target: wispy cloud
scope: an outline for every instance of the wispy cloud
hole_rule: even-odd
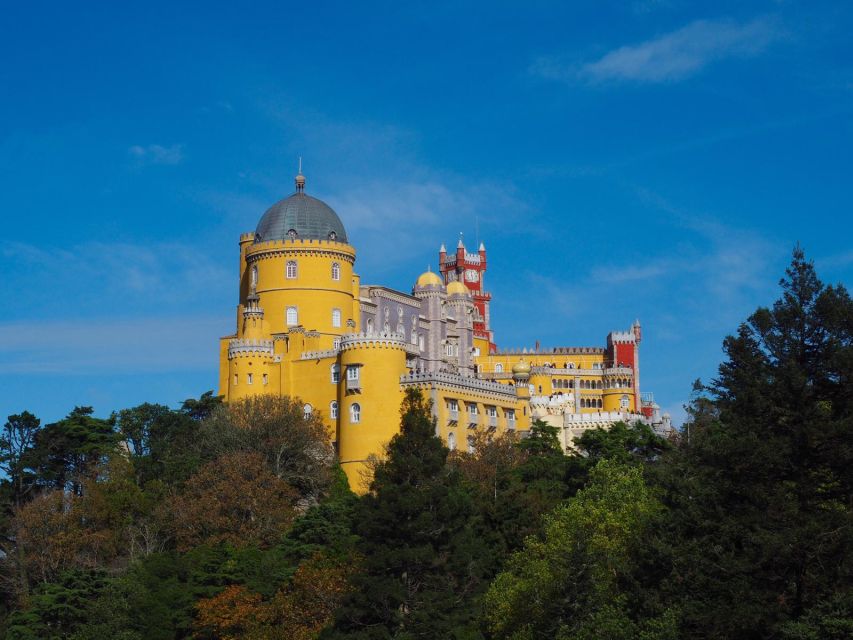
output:
[[[136,145],[129,147],[128,154],[136,161],[140,164],[151,165],[177,165],[183,162],[185,158],[184,149],[184,145],[180,144],[175,144],[167,147],[156,144],[151,144],[146,146]]]
[[[197,315],[136,318],[101,318],[57,321],[34,321],[0,323],[0,359],[3,363],[3,375],[54,374],[82,375],[89,374],[118,374],[210,370],[216,367],[216,348],[210,337],[220,335],[227,322],[227,314],[220,316],[201,316]]]
[[[595,83],[625,82],[646,83],[661,83],[682,80],[700,71],[711,63],[729,58],[756,56],[782,37],[782,32],[773,19],[759,18],[750,22],[740,23],[729,20],[697,20],[677,30],[637,44],[622,46],[608,52],[597,60],[579,63],[562,56],[542,56],[531,65],[531,72],[546,79]]]
[[[77,309],[95,305],[92,310],[104,314],[131,307],[136,311],[197,303],[218,295],[226,288],[231,291],[234,275],[216,255],[189,244],[179,243],[140,244],[91,242],[69,247],[38,246],[26,243],[0,243],[0,261],[9,277],[0,282],[0,293],[9,299],[14,298],[45,313],[50,308],[61,308],[65,305]]]

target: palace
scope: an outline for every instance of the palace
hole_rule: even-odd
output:
[[[585,429],[610,425],[619,420],[665,422],[651,396],[640,393],[639,358],[641,327],[636,321],[627,332],[610,332],[605,347],[567,347],[513,351],[498,351],[490,324],[490,294],[483,288],[487,262],[485,245],[469,254],[460,238],[454,254],[441,245],[438,273],[427,271],[418,277],[410,294],[379,285],[363,285],[354,270],[356,252],[338,215],[327,204],[305,193],[305,178],[299,171],[294,194],[274,204],[262,216],[255,231],[240,236],[239,297],[235,333],[220,340],[220,394],[229,402],[261,393],[300,397],[306,414],[318,412],[328,426],[342,466],[354,488],[364,490],[361,471],[369,456],[381,454],[383,447],[399,429],[399,408],[405,388],[417,387],[432,401],[437,433],[451,449],[471,446],[472,434],[479,430],[527,432],[532,419],[540,418],[559,427],[565,448]]]

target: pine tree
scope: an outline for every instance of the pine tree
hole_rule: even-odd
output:
[[[798,620],[833,596],[849,594],[853,570],[853,522],[851,509],[853,458],[853,303],[844,287],[824,287],[798,247],[782,285],[783,295],[771,308],[760,308],[723,344],[728,359],[721,365],[719,376],[695,401],[688,437],[669,466],[671,535],[674,544],[672,594],[684,602],[684,633],[692,637],[768,638],[777,635],[781,624]]]
[[[326,632],[323,638],[454,638],[469,631],[477,612],[471,601],[486,588],[487,550],[476,535],[472,518],[474,511],[470,496],[465,492],[458,472],[445,464],[448,450],[435,435],[435,425],[430,413],[430,405],[417,390],[408,390],[403,404],[401,432],[392,439],[387,450],[387,459],[377,466],[369,494],[363,497],[354,517],[356,532],[362,539],[356,550],[364,557],[361,572],[352,579],[353,592],[338,612],[333,629]]]

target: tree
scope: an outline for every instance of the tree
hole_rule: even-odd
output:
[[[623,422],[617,422],[608,429],[597,428],[585,431],[582,435],[574,440],[576,447],[591,468],[601,459],[616,460],[625,464],[648,464],[657,460],[672,447],[667,440],[657,435],[650,426],[638,421],[629,426]]]
[[[316,504],[333,479],[331,471],[333,455],[328,429],[317,414],[305,416],[302,402],[288,397],[254,396],[216,409],[204,423],[199,440],[200,446],[211,454],[221,455],[232,451],[253,452],[263,456],[271,473],[297,489],[307,505]]]
[[[61,490],[55,490],[41,494],[15,511],[13,522],[15,540],[24,550],[20,558],[24,565],[21,569],[35,583],[50,583],[65,571],[89,564],[81,555],[86,543],[84,532],[80,520],[80,497]]]
[[[333,628],[322,636],[330,638],[424,638],[451,637],[472,627],[476,613],[475,597],[485,589],[490,552],[476,534],[474,507],[457,471],[445,465],[448,451],[436,436],[429,402],[418,391],[409,389],[406,393],[402,408],[401,432],[393,437],[387,448],[387,458],[377,466],[369,494],[361,499],[354,520],[356,532],[361,538],[359,549],[364,558],[361,570],[352,578],[352,592],[338,610]]]
[[[78,495],[82,495],[82,482],[96,466],[105,460],[107,456],[115,451],[119,438],[112,421],[95,418],[91,407],[76,407],[63,420],[50,424],[38,431],[33,455],[38,461],[38,469],[39,481],[50,487],[69,490]]]
[[[238,547],[250,545],[268,546],[278,541],[294,518],[297,492],[283,480],[272,474],[260,454],[239,452],[225,455],[201,468],[187,483],[183,491],[172,499],[171,508],[175,538],[178,549],[184,551],[201,544],[229,543]]]
[[[778,635],[781,627],[798,620],[847,588],[853,579],[853,517],[850,499],[853,489],[853,302],[844,287],[824,287],[798,247],[781,285],[782,297],[770,308],[760,308],[723,343],[727,357],[714,383],[699,390],[691,410],[690,432],[664,466],[667,499],[672,517],[667,534],[673,546],[669,595],[683,601],[683,632],[692,637],[764,638]]]
[[[9,416],[0,437],[0,468],[6,476],[12,487],[12,504],[17,507],[21,506],[24,499],[32,489],[35,483],[32,452],[40,426],[40,420],[30,413],[25,411],[20,414]]]
[[[489,630],[495,638],[531,639],[535,638],[588,639],[605,637],[614,639],[645,638],[674,638],[672,615],[665,613],[648,622],[640,623],[632,619],[626,597],[620,590],[620,577],[632,572],[631,547],[638,535],[659,512],[660,507],[643,480],[641,469],[604,459],[592,470],[588,486],[556,509],[545,519],[544,535],[529,537],[523,549],[510,557],[505,570],[495,579],[486,596],[484,609]]]

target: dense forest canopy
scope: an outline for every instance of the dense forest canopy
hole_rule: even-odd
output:
[[[472,453],[449,451],[436,436],[429,403],[416,391],[407,392],[401,411],[401,428],[373,468],[369,493],[357,497],[349,489],[321,420],[304,414],[299,399],[261,397],[226,406],[209,392],[175,409],[148,403],[99,419],[90,407],[75,407],[63,420],[45,426],[27,410],[7,418],[0,439],[2,635],[8,639],[343,639],[584,639],[667,640],[679,638],[830,640],[853,638],[853,302],[843,286],[825,286],[798,248],[773,306],[759,308],[724,343],[725,358],[714,381],[696,383],[683,430],[667,440],[640,423],[586,431],[568,456],[560,448],[555,428],[536,421],[526,437],[477,433]]]

